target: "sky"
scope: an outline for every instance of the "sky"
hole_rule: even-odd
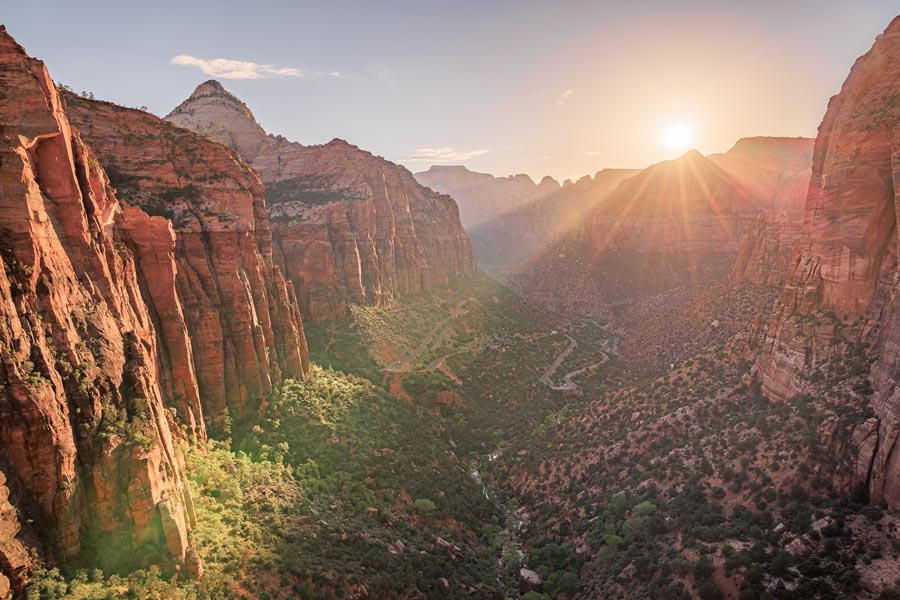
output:
[[[247,103],[265,130],[305,144],[325,143],[336,136],[420,172],[435,164],[462,164],[473,170],[502,176],[525,172],[537,180],[548,174],[562,180],[614,167],[638,168],[680,155],[689,146],[706,154],[725,151],[739,138],[753,135],[814,136],[830,96],[837,93],[854,60],[870,48],[875,38],[900,11],[895,0],[758,0],[754,2],[643,0],[585,0],[327,1],[114,1],[0,0],[0,20],[31,55],[45,61],[55,81],[124,105],[145,107],[163,117],[200,83],[214,77]]]

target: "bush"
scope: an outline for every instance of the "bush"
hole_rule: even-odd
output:
[[[432,500],[425,498],[419,498],[415,500],[413,505],[415,511],[419,514],[424,516],[428,515],[432,513],[436,510],[437,506]]]

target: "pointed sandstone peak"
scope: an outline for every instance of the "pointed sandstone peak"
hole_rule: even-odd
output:
[[[696,149],[690,149],[681,156],[676,160],[687,161],[700,161],[705,160],[706,157]]]
[[[265,207],[272,222],[272,238],[282,271],[294,284],[303,316],[316,321],[343,315],[348,303],[387,304],[399,295],[431,289],[435,285],[447,285],[451,276],[470,275],[474,270],[470,244],[460,224],[456,202],[418,184],[409,170],[337,137],[326,144],[308,146],[266,133],[246,106],[213,80],[201,84],[192,95],[166,117],[170,122],[230,146],[257,171],[265,187]]]
[[[191,95],[167,116],[166,120],[180,126],[205,135],[235,150],[250,163],[256,157],[267,138],[267,134],[257,121],[250,109],[235,95],[227,91],[218,80],[209,80],[197,86]]]
[[[220,95],[228,97],[234,97],[231,93],[227,91],[221,83],[218,80],[212,79],[204,82],[197,86],[189,98],[195,98],[212,95]]]
[[[30,60],[37,60],[29,58],[24,48],[16,42],[16,41],[7,31],[5,25],[0,25],[0,54],[14,53]]]

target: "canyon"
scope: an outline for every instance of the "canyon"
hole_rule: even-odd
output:
[[[258,173],[233,149],[145,112],[58,91],[42,62],[31,59],[3,28],[0,37],[2,64],[3,199],[2,344],[3,353],[2,456],[2,595],[22,593],[37,556],[60,560],[92,556],[114,570],[160,563],[201,576],[203,566],[190,541],[195,515],[181,455],[182,444],[230,434],[232,424],[254,422],[265,400],[287,378],[303,378],[310,369],[301,308],[313,319],[337,315],[351,302],[389,303],[395,295],[412,294],[472,273],[471,253],[452,200],[419,186],[407,171],[341,141],[307,151],[289,175],[309,181],[343,177],[334,189],[313,191],[297,186],[298,195],[324,193],[333,203],[280,203],[271,226],[265,189]],[[338,225],[344,238],[329,239]],[[214,92],[230,98],[216,83]],[[293,281],[304,285],[298,296]]]
[[[726,152],[704,155],[695,150],[642,169],[606,169],[571,182],[477,173],[460,166],[436,166],[418,174],[341,139],[309,146],[265,131],[246,104],[216,80],[205,81],[164,118],[69,91],[0,26],[0,598],[405,598],[572,600],[579,598],[850,598],[886,600],[900,596],[900,276],[897,207],[900,179],[900,16],[855,63],[839,93],[829,101],[816,138],[742,137]]]
[[[812,153],[812,140],[800,138],[750,138],[738,141],[727,153],[705,157],[694,150],[678,159],[654,165],[623,180],[594,203],[589,210],[514,269],[505,279],[523,294],[556,311],[583,317],[604,319],[622,338],[621,351],[634,360],[667,365],[682,360],[711,342],[720,342],[741,330],[766,309],[785,278],[793,238],[799,233]]]
[[[548,176],[536,184],[524,174],[501,178],[469,171],[462,167],[434,167],[415,176],[420,182],[450,195],[461,203],[461,211],[468,209],[472,216],[462,221],[471,239],[476,262],[487,272],[501,278],[535,253],[542,245],[583,220],[587,213],[622,181],[639,172],[631,169],[605,169],[592,176],[587,175],[574,182],[567,180],[562,186]]]

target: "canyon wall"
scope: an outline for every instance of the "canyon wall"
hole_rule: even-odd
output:
[[[622,169],[604,169],[592,176],[585,176],[574,182],[567,181],[565,186],[548,194],[535,194],[512,209],[485,220],[467,231],[471,237],[477,263],[487,271],[498,276],[504,276],[535,253],[539,248],[560,233],[579,225],[588,213],[612,193],[622,181],[638,173],[638,170]],[[553,189],[544,179],[539,187]]]
[[[758,378],[765,393],[774,398],[785,399],[810,389],[805,376],[820,360],[846,352],[848,342],[866,342],[875,361],[870,373],[875,391],[872,399],[873,421],[860,426],[853,436],[859,448],[860,479],[867,482],[872,500],[883,500],[893,508],[900,506],[900,455],[896,446],[900,427],[900,393],[896,392],[900,371],[900,323],[898,313],[900,278],[897,268],[896,191],[900,182],[900,17],[879,36],[870,51],[856,61],[839,94],[831,99],[816,140],[812,176],[807,196],[802,233],[794,245],[786,286],[769,319],[764,349],[758,364]],[[854,339],[840,343],[839,330],[853,331]]]
[[[561,190],[561,185],[551,177],[546,176],[537,185],[528,175],[522,174],[499,177],[484,173],[473,172],[462,166],[434,165],[427,171],[416,173],[415,177],[418,182],[431,189],[451,196],[458,203],[462,225],[469,232],[474,228],[498,217],[546,197]]]
[[[740,139],[728,152],[708,157],[726,172],[738,186],[763,201],[765,209],[751,222],[747,223],[741,236],[729,276],[732,285],[784,286],[794,242],[800,232],[810,179],[814,139],[796,138],[754,137]]]
[[[475,270],[470,243],[460,223],[456,202],[419,184],[408,170],[339,139],[320,146],[307,146],[265,133],[246,106],[214,80],[199,85],[192,95],[167,116],[168,121],[219,141],[235,150],[258,171],[265,187],[275,249],[275,261],[294,284],[304,318],[322,320],[343,315],[349,303],[387,305],[397,296],[424,291],[447,284],[453,276],[468,276]]]
[[[238,421],[254,417],[263,397],[285,377],[300,376],[308,370],[306,343],[293,288],[273,261],[273,247],[263,187],[256,173],[233,150],[146,113],[69,94],[67,99],[70,118],[105,166],[120,200],[130,206],[124,213],[124,226],[138,257],[138,267],[147,282],[144,291],[161,335],[162,356],[173,376],[163,381],[172,397],[189,397],[193,404],[202,398],[202,414],[215,433],[222,430],[227,414]],[[197,421],[196,416],[186,409],[179,415],[187,422]],[[166,257],[174,254],[177,270],[170,269]]]
[[[745,220],[756,216],[765,206],[759,199],[746,193],[719,167],[693,150],[679,159],[654,165],[620,183],[609,195],[598,202],[581,222],[539,251],[510,277],[510,281],[523,291],[555,309],[577,314],[609,316],[611,307],[682,287],[706,285],[725,274],[735,254]]]
[[[21,590],[27,578],[29,558],[23,552],[23,525],[31,521],[52,555],[68,557],[100,547],[129,548],[128,556],[189,566],[197,573],[200,567],[187,539],[194,511],[173,434],[174,423],[164,394],[161,353],[155,334],[152,311],[143,298],[142,258],[136,254],[128,219],[97,159],[70,125],[63,102],[43,63],[32,58],[0,27],[0,260],[0,480],[0,569],[0,589]],[[161,271],[174,272],[171,230],[162,226],[164,238],[154,260]],[[196,390],[188,379],[179,383],[185,394],[184,411],[195,410]],[[183,333],[178,343],[188,343]]]

